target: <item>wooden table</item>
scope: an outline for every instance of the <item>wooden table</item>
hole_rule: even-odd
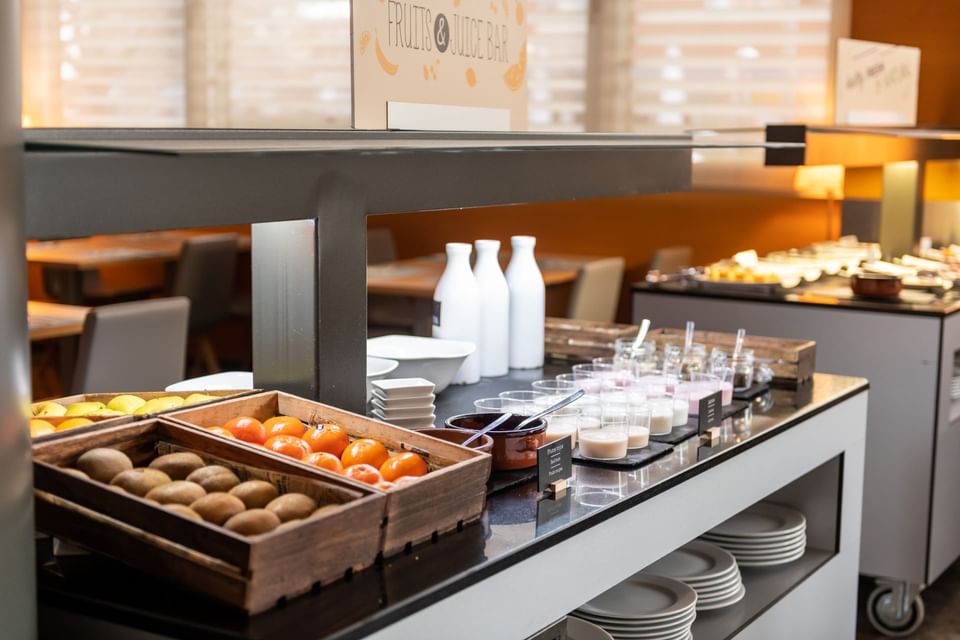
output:
[[[99,269],[148,262],[173,262],[178,258],[185,242],[191,238],[204,235],[211,235],[210,231],[178,230],[170,231],[113,235],[28,243],[26,249],[28,264],[43,267],[58,301],[75,305],[82,300],[85,279],[95,277]],[[250,251],[251,241],[249,236],[238,234],[238,248],[242,251]]]
[[[403,320],[398,326],[411,329],[415,335],[431,335],[432,299],[434,291],[445,267],[445,257],[441,254],[427,256],[368,266],[367,272],[368,308],[371,324],[392,326],[393,320]],[[579,256],[542,255],[538,260],[547,290],[547,315],[566,316],[570,293],[583,263],[595,258]]]
[[[82,333],[84,320],[90,307],[35,301],[28,301],[27,313],[28,317],[29,334],[31,342],[60,338],[78,336]]]

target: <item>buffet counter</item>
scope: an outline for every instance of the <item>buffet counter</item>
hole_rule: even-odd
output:
[[[633,287],[633,319],[648,318],[658,327],[681,327],[692,319],[700,330],[735,331],[742,326],[749,335],[770,335],[817,341],[816,366],[819,371],[869,378],[871,387],[864,485],[864,503],[860,573],[878,578],[877,599],[891,591],[890,580],[901,590],[894,599],[905,604],[887,612],[872,610],[868,602],[868,615],[889,615],[887,627],[918,626],[923,616],[918,594],[960,556],[960,516],[955,508],[960,494],[960,393],[954,392],[960,371],[960,301],[953,295],[941,298],[925,292],[904,290],[898,300],[872,301],[855,297],[835,279],[824,279],[781,296],[745,294],[741,291],[708,291],[692,286],[638,284]]]
[[[719,443],[709,448],[694,437],[677,446],[669,456],[631,472],[575,465],[570,491],[559,500],[543,499],[530,479],[490,495],[481,522],[389,558],[379,566],[249,619],[98,556],[48,554],[39,575],[42,636],[62,637],[89,629],[100,638],[360,638],[448,638],[452,629],[462,638],[525,638],[666,554],[764,497],[805,511],[808,522],[808,549],[800,560],[778,568],[743,570],[747,598],[730,608],[700,614],[694,627],[694,638],[763,637],[777,627],[777,637],[853,637],[867,382],[861,379],[816,374],[811,400],[798,407],[794,393],[778,389],[755,400],[750,410],[724,422]],[[470,410],[473,400],[563,371],[550,367],[448,390],[438,398],[437,414],[441,418]],[[809,605],[819,608],[816,620],[803,615]]]

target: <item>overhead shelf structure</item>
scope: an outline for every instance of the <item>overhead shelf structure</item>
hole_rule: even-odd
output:
[[[845,168],[881,167],[883,172],[879,240],[884,254],[897,255],[911,252],[923,232],[923,189],[927,161],[960,159],[960,130],[943,130],[884,127],[828,127],[805,125],[771,125],[766,128],[766,141],[772,145],[767,148],[765,161],[768,166],[812,166],[839,165]],[[795,147],[776,146],[783,143],[796,143]]]
[[[38,239],[235,224],[253,224],[253,361],[256,386],[281,389],[357,411],[364,410],[366,315],[366,217],[370,215],[623,196],[688,190],[691,182],[691,155],[694,148],[731,145],[694,145],[689,135],[545,134],[284,130],[98,129],[31,129],[26,131],[27,238]],[[777,144],[777,148],[796,148],[796,143]]]

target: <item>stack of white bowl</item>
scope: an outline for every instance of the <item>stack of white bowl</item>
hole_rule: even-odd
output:
[[[372,412],[375,417],[394,425],[410,429],[425,429],[434,427],[435,419],[435,384],[423,378],[397,378],[399,379],[377,380],[372,382]]]
[[[692,636],[691,628],[696,616],[697,594],[692,588],[679,581],[669,578],[641,573],[634,576],[590,601],[571,614],[599,626],[617,640],[641,638],[645,640],[690,640]]]
[[[770,503],[761,502],[750,507],[703,535],[702,539],[717,545],[730,552],[736,559],[739,567],[766,567],[790,563],[803,557],[806,546],[806,517],[797,510]]]
[[[742,600],[746,592],[736,560],[732,554],[713,544],[698,540],[694,540],[647,567],[643,573],[659,575],[675,579],[685,583],[697,592],[697,611],[714,610],[730,606]]]

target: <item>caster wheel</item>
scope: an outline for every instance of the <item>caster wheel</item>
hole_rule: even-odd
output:
[[[922,624],[925,616],[925,610],[923,601],[919,594],[915,597],[909,608],[900,616],[897,611],[896,597],[892,586],[878,586],[870,595],[866,604],[866,614],[871,625],[880,633],[889,637],[907,637],[914,633]]]

